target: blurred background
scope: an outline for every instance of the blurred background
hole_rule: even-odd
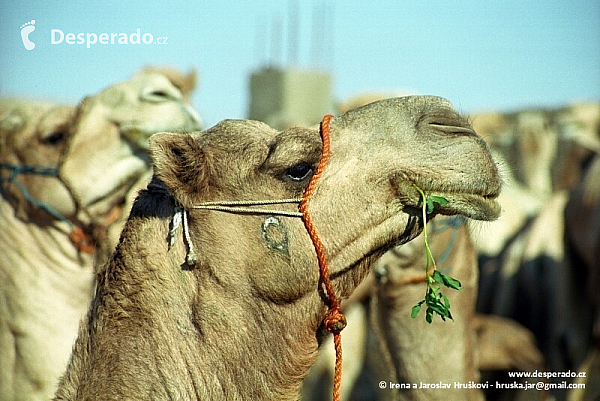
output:
[[[437,377],[425,366],[423,376],[398,366],[382,366],[386,352],[374,329],[388,336],[387,351],[400,359],[415,351],[420,367],[423,357],[419,346],[437,354],[456,347],[478,354],[465,357],[478,373],[469,376],[466,367],[447,359],[435,360],[444,373],[463,371],[476,382],[513,382],[506,372],[582,372],[588,377],[553,378],[542,381],[555,386],[544,391],[481,390],[489,400],[600,400],[600,117],[600,2],[596,0],[414,1],[300,0],[208,1],[195,2],[122,1],[36,2],[26,0],[3,5],[0,14],[0,97],[50,101],[72,106],[54,135],[20,144],[36,158],[49,146],[60,157],[59,147],[68,134],[76,133],[93,143],[110,129],[121,130],[117,139],[140,152],[135,156],[146,162],[147,138],[135,136],[166,130],[194,130],[202,123],[205,129],[227,118],[254,118],[278,128],[317,123],[325,113],[338,113],[382,98],[410,94],[436,95],[448,98],[488,142],[504,177],[501,218],[494,222],[473,224],[439,218],[436,255],[461,254],[453,245],[457,234],[473,245],[471,266],[463,260],[441,268],[466,270],[474,296],[456,312],[464,316],[465,336],[454,323],[417,324],[408,313],[418,296],[396,311],[378,310],[383,321],[373,322],[378,300],[418,290],[411,276],[422,274],[422,260],[405,265],[410,246],[385,254],[346,311],[356,326],[345,330],[352,368],[346,368],[345,400],[395,399],[396,392],[380,390],[376,383],[397,368],[396,382],[417,383]],[[0,136],[42,134],[44,112],[27,103],[13,107],[9,100],[0,112]],[[303,400],[330,399],[332,356],[322,352],[304,387]],[[410,331],[426,333],[400,353],[393,353],[393,341],[407,336],[385,329],[386,321],[405,320]],[[162,70],[172,87],[150,75],[131,77],[147,66],[170,66],[175,70]],[[0,254],[0,272],[17,271],[7,256],[11,248]],[[15,157],[18,151],[0,146],[0,163]],[[136,186],[120,201],[127,216],[127,203],[135,198]],[[584,391],[566,391],[566,382],[583,385]],[[195,90],[182,74],[197,73]],[[19,115],[25,116],[20,132],[11,125]],[[6,172],[0,182],[9,189],[13,181]],[[104,169],[102,148],[93,156]],[[0,220],[1,224],[24,224],[20,219]],[[86,119],[98,122],[84,133]],[[132,121],[118,121],[124,109]],[[84,108],[80,102],[87,96],[95,96]],[[0,399],[8,385],[0,381]],[[55,378],[47,374],[50,392]],[[122,221],[113,225],[116,238]],[[31,293],[47,293],[32,286]],[[143,173],[152,173],[145,163]]]
[[[247,118],[250,110],[249,76],[267,67],[288,68],[324,72],[330,75],[333,100],[342,101],[363,92],[434,94],[448,98],[462,112],[489,110],[512,110],[528,106],[558,106],[574,100],[600,100],[600,5],[597,0],[465,1],[340,1],[331,0],[299,1],[254,0],[241,2],[228,0],[192,2],[127,1],[82,1],[75,3],[25,0],[2,5],[0,28],[0,91],[3,96],[23,96],[76,103],[83,97],[111,84],[128,78],[142,67],[151,64],[169,64],[183,70],[197,68],[201,83],[191,99],[208,127],[225,118]],[[130,35],[140,30],[140,44],[116,45],[51,43],[52,28],[66,33],[124,33]],[[35,19],[35,30],[28,35],[36,47],[29,52],[23,45],[19,27]],[[166,44],[143,44],[141,36],[151,33],[153,39],[166,38]]]

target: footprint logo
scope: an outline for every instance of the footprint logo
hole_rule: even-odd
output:
[[[24,47],[28,50],[32,50],[35,46],[33,42],[29,40],[29,34],[35,30],[35,20],[31,20],[31,21],[24,24],[20,27],[21,31],[21,36],[23,43]]]

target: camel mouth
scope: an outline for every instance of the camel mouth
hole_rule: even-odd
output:
[[[137,128],[133,127],[120,127],[120,133],[122,138],[130,145],[134,152],[138,152],[141,154],[147,153],[149,150],[149,139],[155,132],[146,132]]]
[[[417,208],[422,208],[422,201],[421,196],[415,187],[416,186],[424,190],[426,195],[444,198],[448,202],[444,204],[433,202],[434,209],[430,214],[455,215],[461,215],[475,220],[488,221],[493,221],[499,217],[501,210],[501,206],[498,201],[501,185],[500,181],[494,182],[489,185],[475,185],[470,187],[454,186],[439,188],[431,188],[431,182],[424,183],[405,181],[399,185],[404,196],[408,195],[407,205]]]
[[[148,165],[145,160],[135,155],[133,155],[116,164],[114,168],[106,175],[114,178],[95,186],[103,189],[100,191],[88,191],[88,198],[84,202],[84,207],[95,209],[97,214],[102,214],[107,210],[109,210],[117,204],[121,203],[127,194],[144,174]]]
[[[437,204],[434,205],[434,213],[446,215],[461,215],[475,220],[488,221],[493,221],[499,217],[501,210],[501,206],[497,199],[498,197],[498,192],[487,194],[468,193],[442,192],[432,191],[431,195],[439,196],[446,199],[448,203],[443,205]]]

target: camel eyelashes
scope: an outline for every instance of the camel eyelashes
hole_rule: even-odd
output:
[[[286,170],[285,175],[287,177],[293,181],[298,182],[302,181],[308,178],[313,172],[313,166],[308,163],[303,162],[295,165],[291,167]]]

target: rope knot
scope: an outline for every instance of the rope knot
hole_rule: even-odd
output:
[[[327,331],[333,334],[338,334],[347,326],[347,321],[345,317],[339,308],[339,307],[330,310],[328,314],[324,320],[325,327]]]

